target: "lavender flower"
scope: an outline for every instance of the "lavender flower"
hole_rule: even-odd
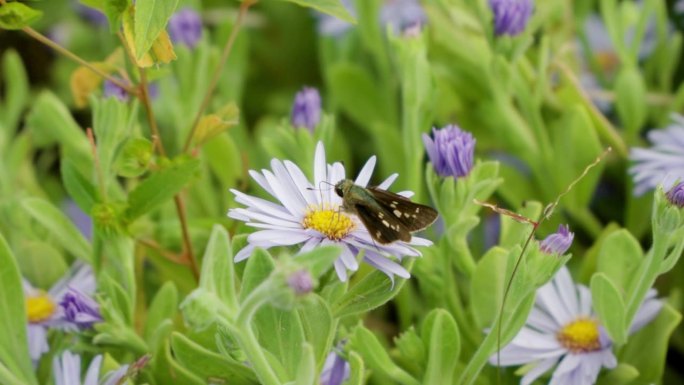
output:
[[[494,28],[496,36],[507,35],[514,36],[523,32],[533,11],[534,5],[532,0],[489,0],[489,4],[494,16]]]
[[[92,235],[93,223],[92,218],[82,210],[80,208],[73,200],[70,199],[63,202],[63,210],[71,220],[76,226],[81,233],[88,239],[92,239]]]
[[[684,182],[680,182],[667,192],[667,197],[670,203],[680,208],[684,208]]]
[[[634,194],[639,196],[661,184],[666,191],[670,189],[677,180],[684,180],[684,118],[680,115],[673,115],[671,125],[661,130],[653,130],[649,132],[648,138],[654,145],[649,149],[637,148],[631,149],[630,158],[634,163],[629,170],[635,183]]]
[[[128,92],[124,89],[120,87],[116,84],[107,79],[105,79],[103,87],[103,94],[106,98],[110,97],[114,97],[123,102],[127,102],[129,98]]]
[[[321,117],[321,100],[320,95],[317,89],[310,87],[305,87],[296,94],[291,113],[291,122],[293,127],[298,128],[305,127],[312,133],[320,121]]]
[[[102,382],[98,382],[103,356],[101,355],[96,356],[91,362],[82,381],[81,380],[81,357],[70,352],[66,351],[53,359],[53,376],[55,385],[115,385],[119,383],[127,373],[128,365],[124,365],[115,371],[110,372],[105,375]]]
[[[474,149],[476,141],[469,132],[463,131],[455,125],[449,125],[439,130],[433,128],[433,140],[428,134],[423,134],[423,141],[428,155],[436,173],[443,177],[453,176],[455,178],[467,176],[471,170],[473,165]]]
[[[547,254],[554,254],[561,255],[565,254],[572,244],[574,237],[574,233],[569,232],[569,227],[566,225],[559,225],[557,232],[549,235],[541,242],[540,247],[541,251]]]
[[[235,201],[248,207],[230,209],[228,216],[260,230],[249,235],[248,245],[237,253],[234,261],[239,262],[249,257],[256,247],[266,248],[302,244],[301,252],[306,252],[320,245],[336,244],[342,246],[342,253],[333,265],[341,281],[348,280],[347,270],[356,271],[359,267],[356,255],[365,250],[363,261],[383,272],[393,280],[395,275],[404,278],[410,277],[409,272],[393,260],[405,257],[416,257],[422,254],[412,246],[429,246],[433,242],[414,236],[409,243],[399,241],[388,244],[379,244],[373,240],[365,227],[356,216],[340,210],[342,199],[331,189],[314,190],[314,186],[332,185],[345,178],[345,169],[341,163],[327,164],[323,144],[319,141],[314,158],[314,183],[309,182],[303,172],[293,162],[273,159],[271,165],[273,171],[265,170],[261,173],[251,170],[250,175],[259,185],[281,203],[276,203],[232,190],[236,197]],[[373,156],[367,162],[355,180],[356,185],[367,186],[377,159]],[[377,187],[387,190],[398,175],[394,174]],[[399,192],[402,196],[410,197],[412,192]]]
[[[184,8],[173,15],[170,19],[168,25],[168,29],[170,37],[174,43],[183,44],[190,48],[194,48],[202,38],[203,26],[201,16],[194,10],[190,8]]]
[[[74,330],[78,327],[65,317],[64,309],[59,305],[64,299],[68,292],[69,288],[73,288],[84,294],[89,295],[95,291],[95,280],[92,269],[87,265],[78,263],[73,265],[68,274],[56,283],[47,293],[34,287],[27,281],[23,279],[23,288],[27,312],[28,326],[27,324],[29,352],[34,363],[38,361],[43,354],[49,350],[47,338],[47,329],[52,327],[67,330]]]
[[[65,319],[81,328],[90,328],[94,323],[102,321],[98,303],[88,296],[76,289],[69,287],[67,292],[60,303],[63,309]]]
[[[503,366],[526,365],[527,370],[519,383],[529,385],[556,365],[550,381],[550,385],[594,384],[602,367],[613,368],[618,364],[612,349],[612,342],[600,324],[592,308],[592,299],[590,290],[586,286],[573,283],[568,268],[562,267],[553,279],[537,291],[536,301],[525,325],[514,339],[501,350],[498,364],[496,354],[490,358],[490,364]],[[638,311],[630,328],[630,333],[636,332],[656,317],[663,305],[661,301],[655,298],[656,294],[655,290],[651,290]]]
[[[108,22],[106,15],[97,9],[86,6],[76,2],[76,9],[78,13],[82,17],[92,24],[98,27],[106,27]]]
[[[339,354],[332,350],[327,357],[322,371],[320,377],[320,381],[321,385],[341,385],[346,380],[347,380],[350,374],[350,365]]]
[[[294,272],[287,277],[287,282],[289,287],[298,295],[304,295],[310,293],[313,289],[314,284],[313,279],[309,271],[303,269]]]
[[[425,13],[418,0],[386,0],[380,12],[380,21],[382,25],[389,28],[395,32],[402,32],[416,28],[426,24],[427,20]]]

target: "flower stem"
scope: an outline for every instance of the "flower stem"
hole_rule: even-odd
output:
[[[238,15],[222,53],[219,63],[213,74],[208,88],[193,121],[190,132],[188,134],[183,149],[184,153],[189,150],[200,120],[202,116],[208,107],[223,70],[232,50],[232,48],[243,23],[249,8],[259,0],[244,0],[240,6]]]
[[[635,285],[630,288],[626,310],[625,324],[624,326],[628,331],[634,319],[634,318],[649,290],[653,285],[660,271],[661,261],[665,258],[667,250],[667,238],[663,235],[656,232],[654,238],[653,248],[646,256]]]
[[[128,93],[132,95],[137,95],[137,90],[119,79],[106,73],[95,66],[94,66],[69,50],[61,46],[44,35],[29,27],[24,27],[23,31],[30,36],[61,54],[74,61],[91,70],[91,71],[115,84],[119,87],[123,89]]]

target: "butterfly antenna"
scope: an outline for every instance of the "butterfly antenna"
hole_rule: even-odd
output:
[[[477,204],[487,207],[500,214],[508,216],[517,221],[523,223],[527,223],[532,225],[532,230],[527,238],[517,259],[510,277],[507,282],[504,292],[497,320],[497,375],[497,384],[501,384],[501,376],[502,370],[500,356],[501,351],[502,329],[503,314],[510,289],[525,252],[539,227],[543,222],[551,217],[560,200],[572,190],[588,173],[593,168],[597,165],[612,151],[612,147],[608,147],[591,163],[585,167],[583,171],[576,179],[571,182],[565,190],[558,195],[554,201],[545,207],[539,220],[535,221],[523,216],[508,210],[500,208],[498,206],[477,200],[473,200]]]

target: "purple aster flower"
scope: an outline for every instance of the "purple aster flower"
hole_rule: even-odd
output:
[[[95,280],[92,269],[87,264],[75,263],[66,276],[53,285],[51,289],[47,292],[35,288],[27,281],[23,279],[23,289],[27,312],[28,326],[28,337],[29,353],[35,364],[43,354],[49,350],[47,335],[47,328],[57,328],[71,331],[76,330],[76,326],[65,317],[64,309],[59,305],[64,299],[68,292],[69,288],[73,288],[84,294],[89,295],[95,291]]]
[[[415,32],[415,29],[426,24],[427,20],[425,13],[418,0],[386,0],[380,12],[380,21],[383,26],[389,26],[392,31],[397,32],[404,32],[408,30]]]
[[[322,371],[320,377],[320,381],[321,385],[341,385],[346,380],[347,380],[350,374],[350,365],[339,354],[332,350],[327,357]]]
[[[462,130],[455,125],[450,125],[438,130],[433,127],[433,133],[434,139],[427,134],[423,134],[423,141],[429,158],[437,174],[443,177],[453,176],[455,178],[467,176],[470,172],[473,165],[474,149],[476,141],[470,133]]]
[[[89,296],[86,295],[76,289],[69,287],[60,304],[63,310],[65,320],[74,324],[81,328],[90,328],[94,323],[102,321],[98,303]]]
[[[320,121],[321,117],[321,100],[319,92],[316,88],[309,87],[305,87],[296,94],[291,113],[291,124],[296,128],[306,127],[312,133]]]
[[[489,4],[494,16],[494,28],[496,36],[505,35],[515,36],[523,32],[533,11],[534,5],[532,0],[489,0]]]
[[[372,239],[368,231],[357,216],[341,211],[342,199],[330,188],[318,188],[332,185],[345,178],[345,170],[342,163],[326,164],[324,145],[319,141],[314,158],[314,178],[313,185],[293,162],[274,159],[270,162],[272,170],[262,170],[262,174],[250,169],[250,175],[262,188],[281,203],[276,203],[246,194],[233,189],[237,202],[248,207],[230,209],[228,216],[260,230],[248,235],[248,245],[237,253],[234,261],[239,262],[249,257],[256,246],[267,249],[276,246],[302,245],[301,251],[306,252],[320,245],[342,245],[342,253],[333,265],[341,281],[348,280],[347,270],[356,271],[359,266],[356,256],[363,250],[364,254],[363,261],[383,272],[393,280],[394,276],[410,278],[409,272],[396,262],[404,257],[417,257],[422,254],[413,246],[430,246],[432,241],[414,236],[409,243],[399,241],[387,244],[379,244]],[[368,160],[355,180],[356,184],[365,187],[370,179],[377,160],[375,155]],[[398,175],[394,173],[377,187],[387,190]],[[414,193],[405,191],[399,195],[410,197]]]
[[[670,203],[680,208],[684,208],[684,182],[680,182],[668,191],[667,196]]]
[[[630,158],[633,163],[629,170],[635,183],[634,194],[639,196],[661,184],[666,191],[672,188],[678,180],[684,180],[684,118],[680,115],[672,115],[672,124],[664,129],[653,130],[648,133],[648,139],[653,145],[650,149],[636,148],[631,149]]]
[[[501,350],[499,357],[501,366],[526,365],[527,370],[521,380],[521,385],[528,385],[555,366],[549,385],[575,384],[594,384],[603,366],[612,370],[618,363],[612,349],[612,342],[598,320],[593,310],[591,292],[586,286],[574,283],[568,269],[564,265],[550,282],[538,289],[534,306],[524,326],[511,342]],[[629,330],[630,334],[642,328],[657,316],[663,305],[661,301],[657,299],[655,290],[651,290],[639,309]],[[489,359],[491,365],[497,365],[497,354]]]
[[[540,247],[541,251],[547,254],[554,254],[561,255],[565,254],[572,244],[574,237],[574,233],[569,232],[569,227],[566,225],[559,225],[557,232],[549,235],[541,242]]]
[[[190,48],[194,48],[202,38],[203,26],[200,14],[190,8],[184,8],[173,15],[170,19],[168,25],[168,29],[170,37],[174,43],[183,44]]]
[[[124,365],[115,371],[109,372],[103,378],[101,383],[99,377],[103,356],[98,354],[91,362],[82,381],[81,378],[81,357],[66,350],[61,356],[56,356],[53,360],[53,377],[55,385],[117,385],[126,374],[128,369],[128,365]]]
[[[123,102],[127,102],[129,100],[129,96],[127,91],[116,84],[107,79],[105,79],[103,87],[103,94],[106,98],[110,97],[114,97]]]
[[[313,279],[310,273],[306,269],[302,269],[294,272],[290,274],[287,278],[287,282],[289,287],[298,295],[304,295],[310,293],[313,289],[314,284]]]

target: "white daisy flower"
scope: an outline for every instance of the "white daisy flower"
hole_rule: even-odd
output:
[[[78,330],[78,325],[70,321],[63,308],[60,304],[71,290],[75,290],[82,294],[90,296],[95,292],[96,283],[91,266],[78,263],[73,265],[69,272],[61,279],[47,292],[33,287],[27,280],[23,279],[23,287],[28,323],[28,332],[29,352],[34,364],[40,359],[41,355],[49,350],[47,332],[49,328],[58,328],[73,331]]]
[[[235,255],[236,263],[248,258],[256,247],[267,249],[276,246],[288,246],[302,244],[302,253],[321,245],[343,245],[341,256],[333,263],[337,274],[342,282],[348,279],[347,271],[355,271],[360,267],[356,258],[360,251],[364,251],[364,261],[387,275],[393,280],[394,276],[410,278],[409,272],[396,262],[395,257],[400,262],[403,257],[417,257],[422,255],[414,246],[430,246],[432,241],[414,236],[409,243],[399,241],[388,244],[380,244],[374,241],[365,227],[356,216],[341,210],[342,201],[331,186],[345,178],[345,167],[339,162],[327,165],[323,145],[320,141],[316,148],[314,160],[314,184],[310,183],[300,168],[290,161],[271,160],[271,170],[249,171],[252,178],[265,190],[281,203],[276,203],[233,190],[237,201],[247,207],[231,209],[227,216],[245,222],[250,226],[261,229],[249,235],[248,245]],[[367,186],[376,163],[376,156],[368,160],[355,180],[356,185]],[[387,190],[399,174],[393,174],[377,187]],[[398,194],[409,197],[414,193],[405,191]]]
[[[520,384],[529,385],[556,365],[548,385],[589,385],[594,384],[602,367],[613,368],[618,364],[612,349],[612,343],[600,324],[593,310],[590,290],[586,286],[574,283],[567,268],[563,266],[551,281],[538,290],[535,304],[525,325],[511,343],[502,349],[499,356],[501,366],[529,365],[529,369],[522,378]],[[651,290],[638,312],[630,328],[630,333],[637,331],[657,316],[663,304],[655,298],[656,290]],[[490,358],[490,364],[497,365],[497,354]]]
[[[684,180],[684,117],[674,113],[671,118],[672,122],[666,129],[653,130],[648,133],[648,139],[654,144],[650,149],[640,148],[632,148],[629,158],[634,162],[628,171],[633,177],[635,185],[634,192],[637,196],[655,188],[661,184],[666,191],[673,187],[677,180]]]

